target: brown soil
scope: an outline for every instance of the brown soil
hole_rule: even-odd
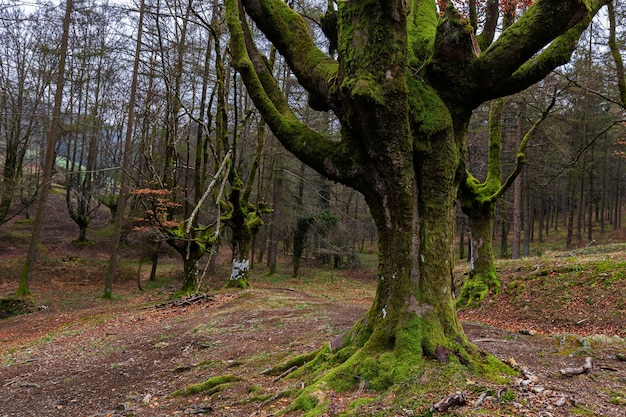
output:
[[[271,416],[288,405],[293,398],[280,394],[301,386],[298,380],[265,375],[262,371],[297,354],[312,351],[348,328],[367,310],[374,290],[372,280],[336,275],[323,279],[317,278],[314,270],[306,271],[305,280],[256,278],[252,290],[234,292],[214,291],[207,298],[187,306],[167,302],[171,288],[159,288],[138,292],[132,272],[114,284],[115,300],[101,300],[102,272],[96,269],[90,277],[73,274],[74,257],[107,261],[106,248],[90,247],[78,255],[67,234],[71,223],[47,226],[44,241],[47,250],[44,258],[62,261],[43,261],[32,284],[36,304],[45,304],[41,311],[0,320],[0,416],[163,416],[188,415],[235,416]],[[525,314],[521,320],[519,310],[511,307],[515,299],[506,294],[480,310],[463,313],[467,338],[504,361],[511,358],[538,378],[527,386],[518,378],[503,386],[490,386],[491,391],[467,390],[468,405],[452,410],[453,415],[490,415],[547,416],[589,415],[615,417],[626,415],[626,363],[615,358],[626,351],[625,341],[612,335],[624,333],[624,326],[613,321],[604,329],[601,319],[577,333],[573,327],[565,333],[555,325],[554,316]],[[427,415],[427,407],[412,409],[396,404],[388,397],[365,407],[361,415],[410,416]],[[173,391],[225,374],[236,376],[237,381],[221,386],[222,390],[185,396],[172,396]],[[0,256],[10,270],[17,271],[24,248],[7,238],[0,239]],[[337,415],[357,396],[372,396],[376,393],[361,391],[352,394],[327,393],[332,403],[327,415]],[[586,355],[593,356],[594,372],[572,377],[561,377],[559,368],[581,365]],[[0,273],[0,294],[5,295],[17,287],[17,277]],[[581,305],[569,313],[573,323],[575,317],[602,313]],[[475,405],[482,391],[489,393],[480,405]],[[520,330],[537,330],[535,335],[521,335]],[[579,337],[583,334],[603,334],[607,336]],[[507,398],[506,391],[516,394]]]

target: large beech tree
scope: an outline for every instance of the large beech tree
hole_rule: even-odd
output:
[[[483,102],[518,92],[544,78],[551,70],[567,62],[580,36],[605,0],[538,0],[493,42],[483,42],[468,22],[450,4],[441,16],[434,0],[351,0],[338,2],[338,10],[329,12],[324,20],[332,44],[336,41],[336,59],[317,48],[302,17],[281,0],[225,0],[234,66],[239,70],[251,97],[270,129],[289,151],[329,179],[348,185],[363,194],[377,227],[379,255],[377,294],[368,312],[338,344],[350,358],[323,379],[333,388],[332,381],[367,378],[372,388],[383,388],[405,377],[427,357],[458,361],[472,367],[481,363],[476,350],[467,340],[457,317],[451,289],[453,261],[454,203],[460,181],[465,177],[464,152],[468,123],[472,110]],[[309,95],[309,105],[319,111],[332,111],[341,124],[341,140],[332,140],[302,123],[290,109],[251,34],[245,15],[249,16],[283,57]]]

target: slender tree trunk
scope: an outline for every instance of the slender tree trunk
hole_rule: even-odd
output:
[[[580,171],[579,188],[576,221],[576,240],[578,248],[583,246],[582,232],[583,230],[583,222],[585,207],[585,180],[586,158],[585,153],[581,157]],[[583,141],[583,147],[587,144]]]
[[[16,294],[20,296],[30,295],[30,282],[33,268],[36,262],[44,221],[45,213],[52,176],[53,167],[55,160],[55,146],[57,139],[57,131],[61,118],[61,109],[63,97],[63,91],[65,80],[65,65],[66,61],[73,4],[73,0],[67,0],[63,22],[63,32],[60,46],[58,72],[55,95],[55,101],[50,128],[47,137],[47,141],[42,183],[35,220],[33,226],[33,230],[26,260],[22,270],[19,286]]]
[[[2,177],[2,181],[0,184],[0,225],[7,219],[17,186],[17,182],[20,174],[18,170],[18,163],[16,154],[16,150],[11,150],[7,144],[7,146]]]
[[[490,292],[498,293],[501,286],[501,281],[496,277],[495,269],[492,238],[493,234],[493,219],[495,216],[495,204],[491,204],[483,210],[485,211],[474,211],[469,214],[469,218],[471,234],[471,258],[469,275],[458,298],[457,305],[463,307],[478,306]]]
[[[600,191],[600,234],[603,235],[605,231],[606,211],[606,169],[608,154],[606,151],[602,160],[602,188]]]
[[[160,249],[162,245],[162,240],[159,238],[156,242],[155,246],[152,251],[151,256],[151,270],[149,280],[152,281],[156,281],[156,274],[158,265],[159,255]]]
[[[523,172],[515,179],[514,186],[513,219],[513,233],[511,259],[519,259],[521,256],[521,251],[523,219],[522,215],[523,207],[522,193],[523,183]],[[524,123],[526,110],[525,109],[526,105],[524,100],[518,102],[517,125],[516,131],[517,143],[518,147],[522,140],[524,129]]]
[[[530,254],[530,244],[532,240],[532,233],[534,226],[534,211],[533,202],[530,195],[531,194],[526,180],[525,182],[524,203],[524,225],[523,229],[524,233],[523,246],[523,256],[527,258]]]
[[[574,190],[572,185],[572,190],[570,191],[570,195],[568,209],[567,233],[566,242],[566,248],[571,248],[573,243],[574,218],[575,210],[574,197]]]
[[[545,218],[544,211],[546,210],[545,201],[544,197],[540,197],[539,201],[538,216],[539,216],[538,223],[538,241],[539,243],[543,243],[543,236],[544,222]]]
[[[587,203],[588,207],[587,212],[587,242],[591,242],[593,239],[593,227],[594,199],[593,194],[594,196],[593,181],[593,168],[589,172],[589,195],[587,198]],[[591,148],[591,159],[593,162],[593,148]]]
[[[626,78],[623,60],[621,52],[620,45],[617,41],[617,23],[615,11],[615,2],[612,1],[607,4],[609,25],[609,35],[608,44],[615,63],[615,69],[621,104],[623,108],[626,108]]]
[[[502,258],[508,258],[508,224],[506,216],[506,212],[505,207],[501,206],[500,210],[501,220],[501,229],[500,256]]]
[[[282,206],[281,201],[282,179],[280,172],[275,172],[274,174],[272,203],[273,211],[271,215],[271,222],[269,226],[268,239],[268,254],[267,258],[268,268],[268,274],[272,275],[277,272],[278,237],[279,224],[281,217]]]
[[[465,244],[466,226],[465,222],[466,222],[464,217],[462,217],[460,221],[460,226],[459,247],[459,259],[463,260],[465,257]]]
[[[120,186],[119,196],[117,201],[114,225],[114,231],[108,271],[106,277],[103,298],[112,298],[112,287],[116,274],[119,255],[119,247],[125,211],[126,202],[128,191],[128,170],[130,166],[131,151],[132,145],[132,132],[134,124],[135,104],[142,40],[143,23],[145,7],[145,0],[141,0],[139,11],[139,19],[131,85],[129,97],[127,122],[122,159]]]
[[[566,228],[568,221],[568,211],[570,207],[571,201],[568,201],[568,185],[566,181],[563,181],[561,188],[562,189],[561,196],[561,224]],[[558,230],[558,227],[555,227],[555,231]]]
[[[549,235],[550,224],[553,218],[554,218],[554,214],[553,210],[554,208],[554,204],[550,204],[552,203],[552,199],[549,199],[547,204],[546,211],[545,231],[545,235],[547,239]]]
[[[579,172],[580,177],[579,194],[576,235],[578,248],[584,246],[583,237],[583,230],[584,226],[583,221],[586,207],[591,212],[591,207],[586,204],[587,200],[591,201],[592,196],[590,187],[589,195],[586,195],[585,178],[587,174],[587,156],[586,148],[589,141],[589,118],[590,102],[589,98],[590,94],[588,91],[584,91],[583,110],[583,122],[582,141],[581,148],[582,152]],[[587,74],[591,75],[591,61],[593,33],[593,25],[589,33],[589,38],[586,63]]]

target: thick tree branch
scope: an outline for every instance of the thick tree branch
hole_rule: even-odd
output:
[[[502,177],[501,151],[502,143],[502,117],[504,105],[504,99],[502,98],[491,101],[489,120],[490,131],[489,136],[488,161],[488,171],[485,183],[490,183],[495,182],[499,188]]]
[[[588,15],[587,3],[583,0],[538,0],[488,48],[474,65],[486,69],[493,69],[496,76],[508,75],[514,72],[534,55],[548,44],[574,26]],[[524,38],[524,42],[519,41]]]
[[[248,93],[267,124],[275,135],[288,150],[307,164],[329,178],[344,183],[351,181],[358,171],[358,166],[354,163],[357,153],[348,151],[344,142],[332,141],[300,122],[290,108],[283,94],[265,62],[253,43],[249,29],[245,22],[237,0],[225,0],[227,20],[231,36],[231,54],[233,58],[233,64],[241,75],[246,85]]]
[[[601,7],[607,4],[608,0],[591,0],[590,6],[582,16],[574,13],[574,16],[568,20],[568,16],[563,16],[561,19],[570,23],[575,19],[578,19],[576,24],[562,34],[555,38],[549,46],[536,56],[528,59],[509,77],[502,79],[498,85],[494,85],[491,92],[493,97],[497,97],[512,94],[523,90],[546,77],[553,70],[569,61],[573,52],[577,47],[579,39]],[[512,39],[512,44],[519,43],[514,39]],[[496,60],[493,64],[498,65]],[[526,17],[526,13],[522,18]]]
[[[616,40],[616,19],[613,1],[608,2],[608,13],[610,28],[608,43],[610,49],[615,63],[615,68],[620,99],[620,103],[623,108],[626,109],[626,79],[623,60],[622,57],[621,52]]]
[[[409,25],[409,40],[411,52],[410,64],[414,73],[418,73],[422,66],[432,57],[434,50],[434,43],[436,31],[439,22],[439,18],[435,2],[431,0],[413,0],[408,19]]]
[[[282,55],[302,86],[307,90],[311,107],[317,110],[330,110],[332,106],[329,97],[330,85],[338,70],[338,63],[318,48],[314,44],[304,19],[283,1],[267,0],[241,0],[248,14],[265,35],[274,45]]]
[[[555,104],[557,95],[555,92],[549,105],[542,113],[539,119],[535,122],[531,128],[524,136],[518,148],[516,165],[513,170],[502,184],[500,184],[501,178],[500,152],[499,148],[501,145],[501,136],[495,137],[494,132],[490,132],[489,160],[489,172],[486,180],[482,183],[476,178],[471,173],[467,172],[465,181],[462,182],[460,191],[463,195],[480,204],[492,204],[508,190],[521,172],[526,161],[525,151],[529,141],[533,138],[540,126],[547,118]],[[495,122],[501,118],[502,102],[492,103],[490,119]],[[493,130],[502,129],[498,126],[490,121],[491,129]]]

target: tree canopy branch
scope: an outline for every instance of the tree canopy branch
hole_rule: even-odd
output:
[[[302,123],[291,110],[283,94],[265,61],[255,46],[249,29],[243,17],[243,13],[237,0],[225,0],[227,19],[231,35],[231,54],[233,58],[233,64],[246,82],[247,91],[265,121],[282,144],[297,157],[319,172],[334,180],[344,183],[351,180],[358,170],[354,160],[354,153],[347,151],[345,143],[330,140]]]
[[[436,7],[436,2],[429,0],[414,0],[408,16],[409,26],[410,58],[410,65],[414,66],[413,70],[417,72],[418,68],[423,66],[432,56],[434,51],[434,43],[437,27],[439,23],[439,18]]]
[[[485,7],[486,14],[482,32],[476,37],[481,48],[485,48],[492,43],[495,36],[499,14],[499,10],[500,2],[497,0],[488,0]],[[476,30],[477,20],[470,21]],[[476,5],[472,9],[476,13],[475,9]],[[475,3],[477,0],[471,0]]]
[[[626,110],[626,79],[623,60],[619,46],[616,39],[616,22],[615,9],[613,1],[608,1],[608,13],[610,30],[608,44],[615,63],[615,69],[621,106]]]
[[[501,92],[505,94],[522,90],[546,77],[554,69],[569,62],[572,54],[576,48],[581,35],[585,31],[600,8],[606,4],[608,0],[594,0],[588,12],[579,23],[557,38],[543,51],[520,67],[503,85]]]
[[[317,110],[328,110],[332,108],[329,98],[330,84],[337,73],[339,67],[337,62],[322,51],[315,45],[309,33],[309,29],[301,15],[289,7],[286,3],[281,1],[255,0],[240,0],[248,14],[265,35],[274,45],[284,58],[301,85],[306,89],[309,94],[310,105]]]
[[[576,46],[578,39],[600,8],[605,4],[608,0],[570,0],[566,1],[554,0],[538,0],[480,56],[472,63],[470,72],[477,82],[478,89],[485,91],[487,95],[484,99],[496,98],[518,92],[541,80],[555,68],[567,62]],[[524,42],[518,41],[525,38]]]
[[[526,160],[525,151],[529,141],[533,138],[540,125],[545,121],[555,104],[558,93],[555,92],[548,107],[543,111],[539,119],[535,122],[531,128],[524,136],[518,148],[516,164],[513,170],[499,189],[492,197],[492,200],[499,198],[502,194],[508,190],[521,172]]]

